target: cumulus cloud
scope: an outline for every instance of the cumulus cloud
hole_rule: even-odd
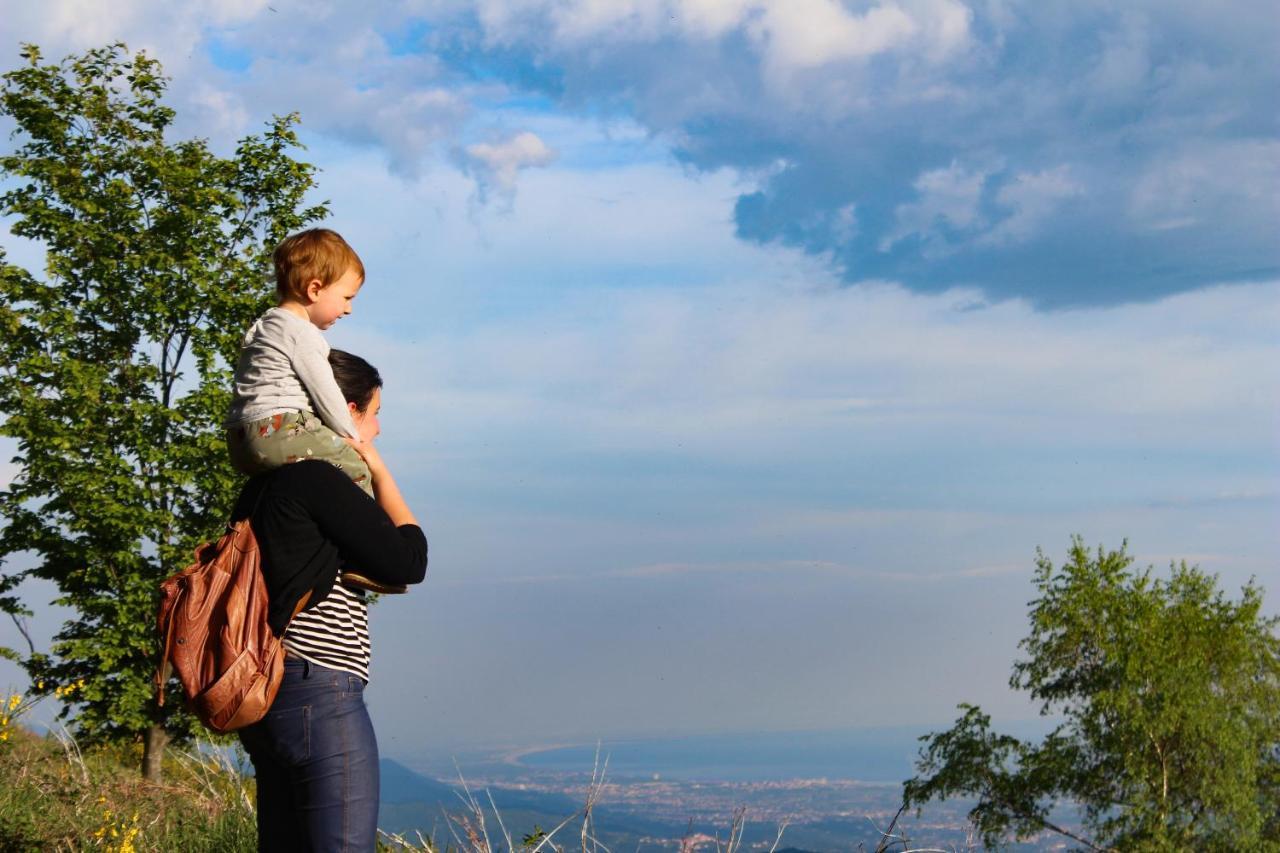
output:
[[[879,251],[888,251],[897,243],[911,236],[917,236],[927,244],[925,250],[936,252],[944,248],[948,242],[945,233],[972,232],[984,221],[980,210],[983,188],[989,173],[982,170],[967,170],[955,162],[946,168],[926,171],[912,184],[919,196],[918,200],[898,206],[895,212],[895,226],[880,242]]]
[[[1273,232],[1280,220],[1280,195],[1274,191],[1280,184],[1280,140],[1242,140],[1217,143],[1189,143],[1145,169],[1131,189],[1129,214],[1138,229],[1154,231],[1203,229],[1207,223],[1226,217],[1236,220],[1250,232]]]
[[[231,2],[164,3],[157,0],[128,0],[108,5],[70,0],[55,0],[40,6],[21,4],[0,22],[0,38],[38,43],[50,60],[118,40],[160,59],[171,79],[170,101],[177,109],[176,133],[208,137],[224,148],[245,133],[257,131],[272,114],[301,113],[304,130],[356,146],[370,146],[384,150],[389,167],[402,176],[417,176],[437,146],[454,137],[470,113],[470,100],[478,87],[452,74],[433,54],[399,49],[394,37],[408,22],[401,6],[315,6],[292,0],[235,0]]]
[[[463,169],[475,179],[477,199],[481,205],[495,199],[509,207],[514,199],[518,176],[521,170],[547,166],[555,160],[556,152],[545,144],[535,133],[526,131],[517,133],[502,141],[469,144],[455,154]]]
[[[404,11],[396,6],[362,7],[317,7],[292,0],[281,0],[255,19],[252,25],[218,30],[206,47],[217,68],[213,77],[255,116],[300,112],[304,129],[351,145],[381,148],[391,169],[403,177],[417,177],[441,146],[446,148],[471,115],[471,101],[479,87],[457,78],[431,53],[406,49],[395,37],[405,25]]]
[[[1265,107],[1280,84],[1280,69],[1270,58],[1280,27],[1266,3],[1242,0],[1220,15],[1189,1],[1032,6],[957,0],[666,0],[656,3],[531,0],[516,4],[481,1],[475,20],[482,36],[467,60],[517,86],[529,86],[569,109],[624,109],[673,145],[678,157],[695,169],[733,168],[756,180],[734,206],[738,234],[748,240],[794,246],[833,260],[847,281],[890,278],[927,293],[958,285],[978,286],[993,298],[1024,297],[1043,307],[1145,300],[1224,281],[1253,279],[1280,271],[1274,206],[1257,188],[1274,185],[1276,128]],[[857,229],[837,228],[835,211],[857,209]]]
[[[763,6],[760,17],[749,30],[758,41],[765,45],[771,61],[785,67],[817,66],[839,59],[870,57],[899,45],[916,34],[918,27],[910,16],[895,4],[879,5],[860,15],[852,15],[836,0],[797,0],[784,9],[772,4]]]
[[[85,0],[55,0],[47,3],[9,3],[0,22],[0,41],[13,51],[19,41],[34,42],[44,49],[46,56],[55,57],[120,40],[126,41],[132,49],[165,56],[170,72],[185,67],[205,37],[209,27],[237,26],[250,20],[268,8],[268,0],[199,0],[183,3],[166,3],[155,0],[122,0],[108,4]]]
[[[1127,4],[1017,4],[980,0],[491,0],[314,7],[295,1],[176,4],[131,0],[110,7],[62,0],[40,7],[22,6],[0,23],[3,35],[77,47],[123,36],[135,47],[153,45],[175,76],[174,90],[194,131],[222,137],[273,112],[302,111],[306,129],[352,145],[378,148],[398,175],[415,176],[440,151],[453,151],[477,181],[477,197],[510,198],[515,176],[537,161],[498,162],[495,152],[466,153],[477,111],[531,97],[547,111],[628,117],[665,144],[695,173],[732,169],[744,179],[733,209],[737,235],[756,243],[795,246],[831,263],[846,282],[892,279],[923,293],[978,286],[992,299],[1020,297],[1044,308],[1144,300],[1222,282],[1263,278],[1280,271],[1274,184],[1280,161],[1273,111],[1266,108],[1280,84],[1280,67],[1271,59],[1280,23],[1265,0],[1237,0],[1225,11],[1188,0],[1140,0]]]
[[[997,205],[1010,211],[1010,215],[977,239],[979,245],[999,246],[1027,241],[1050,219],[1061,203],[1083,193],[1083,187],[1071,178],[1069,169],[1066,165],[1034,173],[1020,173],[998,190],[995,199]]]
[[[966,46],[971,14],[960,0],[892,0],[857,9],[837,0],[613,0],[520,0],[479,0],[476,11],[490,41],[514,45],[539,36],[563,47],[590,48],[591,42],[654,42],[674,38],[699,42],[714,41],[738,34],[746,38],[771,73],[784,76],[793,71],[849,60],[864,60],[890,51],[907,50],[937,61]]]

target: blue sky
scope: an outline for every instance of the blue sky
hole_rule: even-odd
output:
[[[1197,561],[1235,588],[1250,576],[1279,589],[1280,225],[1275,12],[1264,3],[1010,3],[999,0],[679,0],[414,2],[317,7],[283,0],[177,4],[132,0],[98,11],[68,2],[12,11],[0,24],[4,64],[16,64],[18,40],[37,41],[49,57],[119,38],[165,62],[180,134],[205,136],[222,149],[275,113],[297,111],[332,219],[362,255],[370,275],[354,311],[329,336],[384,369],[384,450],[427,523],[433,562],[425,588],[375,608],[372,707],[385,750],[394,755],[471,744],[950,721],[956,702],[976,701],[1006,720],[1034,713],[1005,683],[1021,637],[1036,546],[1060,558],[1072,533],[1113,546],[1127,537],[1141,562]],[[8,238],[10,259],[40,268],[38,249]],[[43,607],[36,628],[50,634],[59,616]]]

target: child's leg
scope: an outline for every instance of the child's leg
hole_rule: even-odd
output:
[[[367,466],[356,451],[311,412],[289,412],[233,426],[228,431],[228,445],[233,464],[240,472],[252,475],[305,459],[320,459],[338,467],[372,497],[371,477]]]

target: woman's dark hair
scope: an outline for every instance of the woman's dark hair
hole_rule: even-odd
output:
[[[331,349],[328,359],[336,382],[346,401],[354,403],[358,411],[363,413],[368,407],[376,390],[382,386],[382,379],[377,369],[360,357],[338,349]]]

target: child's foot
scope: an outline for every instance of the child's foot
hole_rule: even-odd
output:
[[[408,592],[407,586],[400,584],[385,584],[357,573],[348,571],[340,574],[340,582],[345,586],[350,588],[361,589],[379,594],[403,594]]]

